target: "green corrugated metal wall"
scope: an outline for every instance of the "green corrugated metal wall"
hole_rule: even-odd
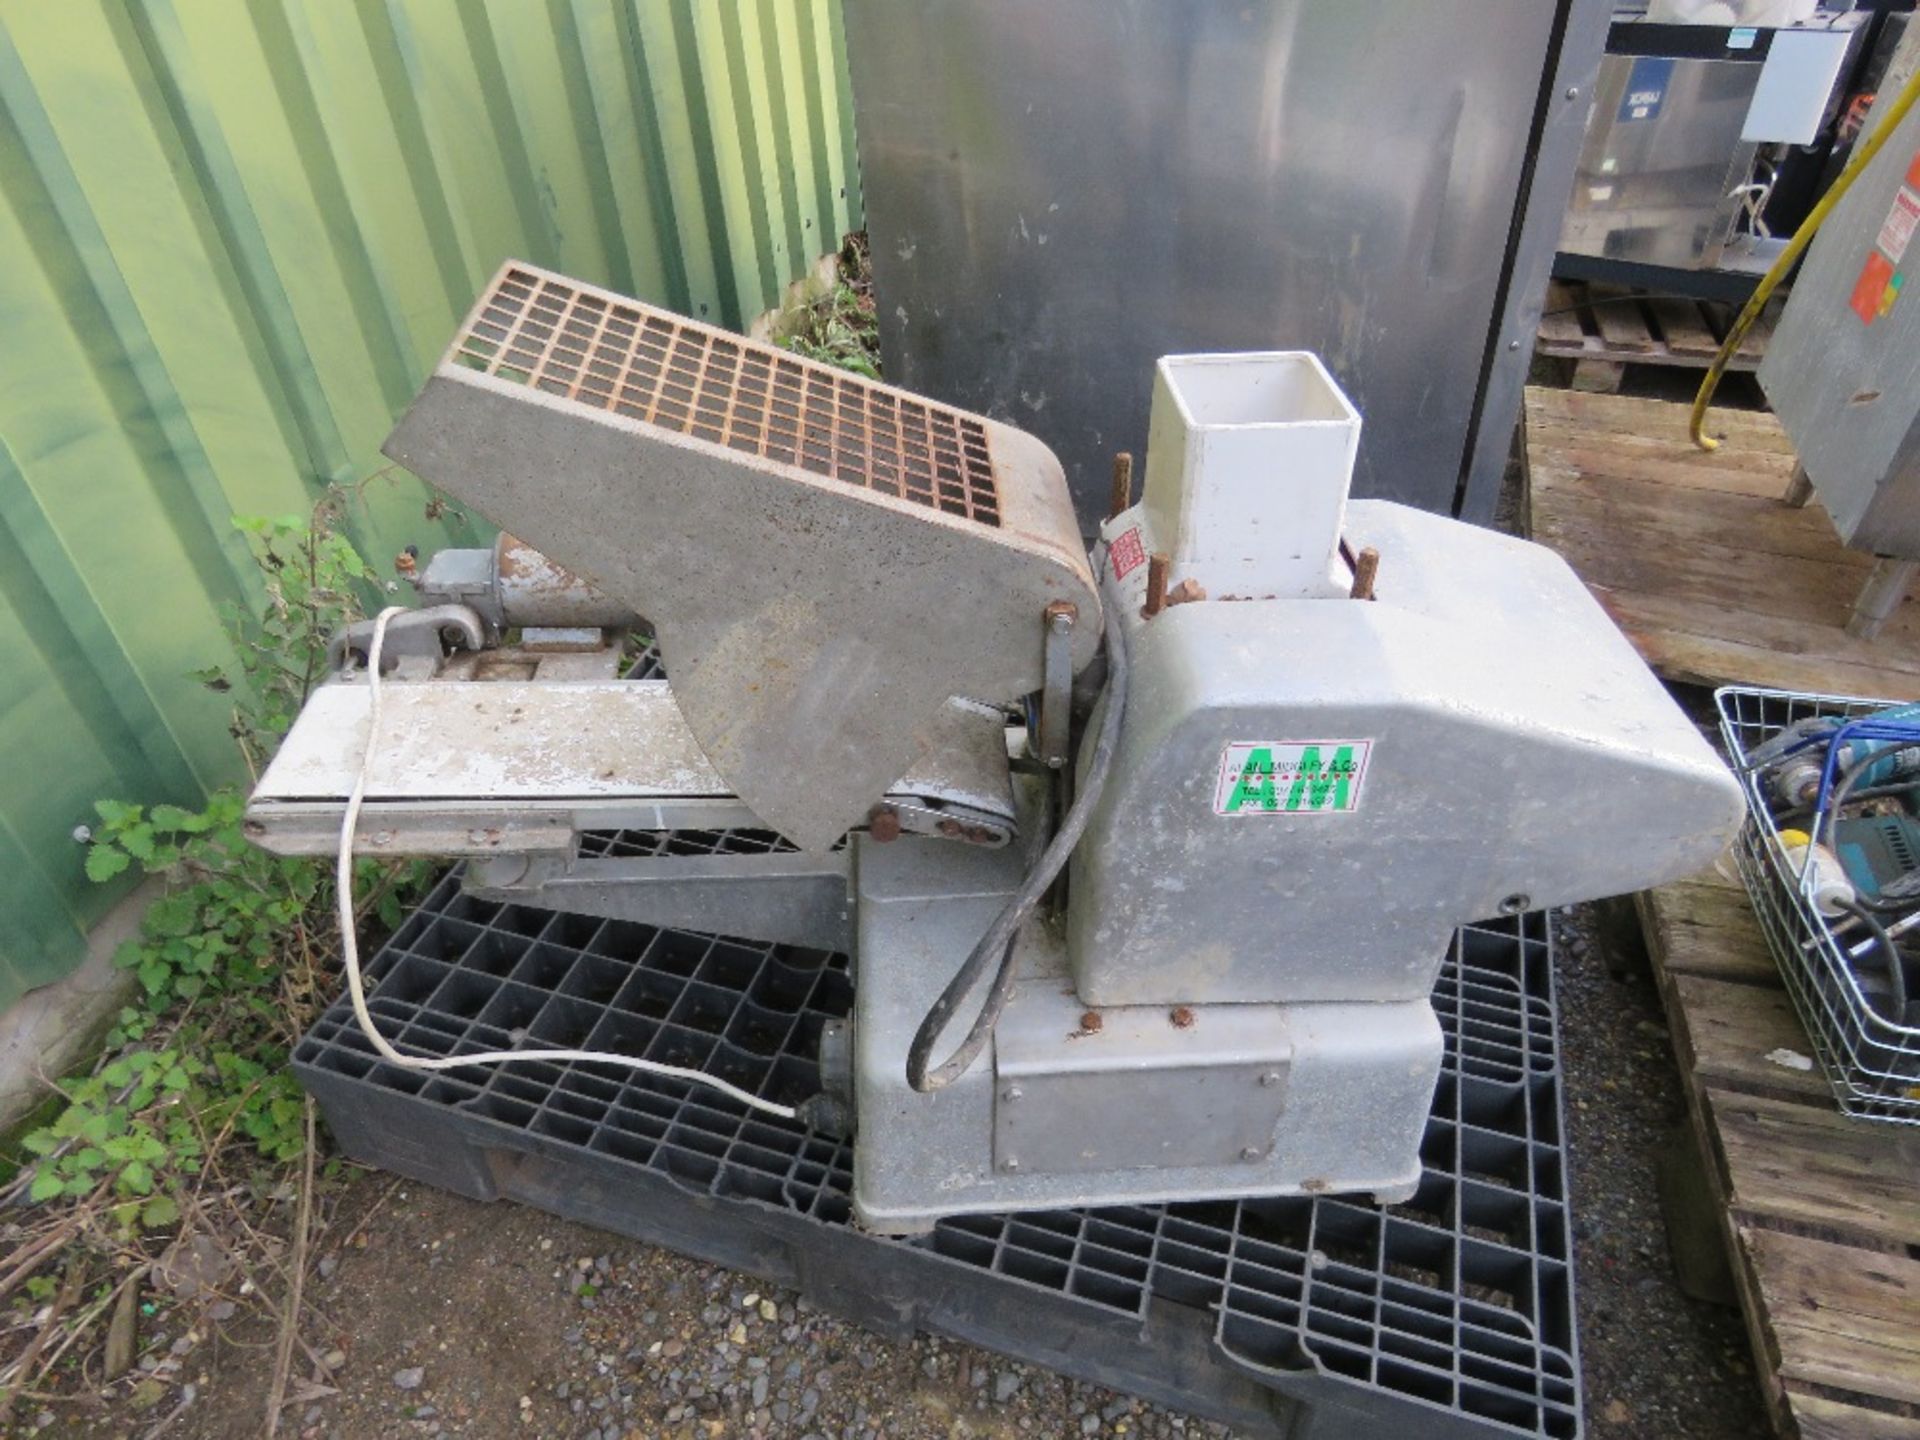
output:
[[[230,516],[303,512],[328,481],[355,481],[381,468],[377,446],[481,285],[504,257],[520,257],[729,324],[744,324],[859,217],[838,0],[0,0],[0,748],[0,1006],[76,961],[86,928],[115,896],[85,882],[73,833],[99,797],[190,802],[236,773],[223,704],[187,675],[228,658],[217,607],[255,595],[258,583]],[[376,564],[406,541],[442,541],[410,479],[372,483],[352,532]]]

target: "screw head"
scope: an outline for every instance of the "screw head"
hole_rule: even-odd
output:
[[[1257,1147],[1249,1145],[1240,1150],[1240,1159],[1249,1162],[1259,1160],[1263,1152]]]
[[[1565,98],[1569,101],[1577,99],[1580,93],[1580,88],[1577,86],[1568,86],[1565,92]]]
[[[1002,1168],[1007,1171],[1017,1171],[1020,1167],[1020,1163],[1016,1157],[1009,1156],[1002,1163]]]
[[[1008,1086],[1002,1093],[1003,1099],[1010,1102],[1016,1101],[1022,1098],[1023,1092],[1018,1086]]]
[[[1259,1076],[1258,1083],[1262,1088],[1271,1088],[1279,1084],[1282,1077],[1278,1071],[1266,1071]]]
[[[1195,1023],[1197,1018],[1192,1008],[1183,1005],[1174,1008],[1169,1015],[1169,1020],[1172,1026],[1179,1029],[1191,1028]]]
[[[1517,892],[1502,899],[1499,906],[1500,914],[1508,916],[1522,915],[1533,907],[1530,895]]]

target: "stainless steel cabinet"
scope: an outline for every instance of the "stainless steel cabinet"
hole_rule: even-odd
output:
[[[1759,146],[1741,137],[1762,69],[1761,64],[1666,56],[1608,54],[1602,63],[1592,121],[1581,156],[1560,248],[1572,253],[1685,268],[1716,266],[1732,236]]]
[[[1354,491],[1484,518],[1493,508],[1609,11],[1589,0],[1181,0],[847,0],[847,35],[887,376],[904,385],[1013,421],[1046,439],[1066,463],[1085,525],[1103,506],[1112,451],[1144,448],[1153,360],[1180,351],[1302,348],[1318,352],[1366,417]]]

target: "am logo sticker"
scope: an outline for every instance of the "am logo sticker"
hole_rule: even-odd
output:
[[[1223,816],[1351,813],[1359,808],[1372,739],[1315,741],[1252,741],[1228,743],[1223,753],[1214,800],[1214,814]]]

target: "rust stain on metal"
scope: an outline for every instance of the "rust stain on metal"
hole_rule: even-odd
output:
[[[1103,1028],[1103,1017],[1098,1011],[1089,1009],[1080,1016],[1080,1024],[1081,1032],[1089,1034],[1100,1032]]]
[[[1109,518],[1116,518],[1132,505],[1132,484],[1133,458],[1130,452],[1117,452],[1113,459]]]
[[[503,579],[522,579],[541,580],[550,578],[561,570],[541,553],[509,533],[502,532],[497,542],[496,555],[497,574]]]
[[[1167,593],[1165,603],[1170,606],[1207,600],[1207,592],[1190,576],[1171,588]]]
[[[554,592],[589,591],[593,588],[583,579],[518,538],[503,532],[496,545],[496,576],[503,589],[524,589]]]
[[[631,301],[617,300],[534,270],[509,267],[499,278],[468,329],[455,340],[450,357],[456,364],[701,440],[916,503],[985,525],[1000,526],[1000,500],[987,431],[977,418],[932,402],[909,397],[825,365]]]
[[[1192,1028],[1196,1022],[1197,1016],[1192,1008],[1184,1005],[1176,1007],[1170,1012],[1169,1019],[1171,1024],[1178,1029],[1185,1029]]]
[[[882,804],[874,807],[869,816],[868,831],[871,838],[879,843],[890,843],[900,836],[902,829],[899,815],[893,807]]]
[[[1353,568],[1353,579],[1349,597],[1360,600],[1373,600],[1375,596],[1375,585],[1380,563],[1380,555],[1377,549],[1370,547],[1361,547],[1355,558]]]
[[[1142,610],[1143,617],[1150,619],[1155,617],[1166,607],[1168,575],[1171,558],[1164,552],[1154,552],[1149,559],[1146,600]]]

